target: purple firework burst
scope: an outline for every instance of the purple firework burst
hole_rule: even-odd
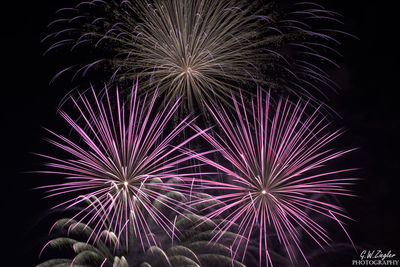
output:
[[[93,103],[84,95],[80,95],[78,100],[71,98],[80,116],[79,120],[75,120],[61,110],[61,115],[77,134],[79,142],[50,131],[57,139],[48,141],[73,157],[69,159],[41,155],[52,161],[46,165],[52,169],[40,173],[61,174],[68,180],[60,184],[49,185],[41,187],[48,189],[49,196],[74,195],[56,206],[70,208],[86,204],[73,218],[94,225],[93,234],[102,232],[98,229],[106,229],[115,233],[119,240],[126,241],[126,246],[134,238],[140,242],[142,247],[156,244],[152,228],[155,224],[172,238],[176,233],[173,224],[164,213],[168,210],[174,212],[187,211],[182,202],[168,196],[164,193],[172,190],[186,194],[182,184],[166,182],[172,179],[182,179],[192,175],[186,170],[193,166],[186,163],[191,157],[177,152],[180,148],[197,136],[195,135],[183,140],[177,141],[177,137],[190,123],[189,116],[180,121],[175,127],[166,133],[167,124],[180,104],[180,98],[174,103],[169,103],[157,113],[155,109],[156,93],[149,102],[144,98],[137,97],[138,85],[136,84],[127,103],[122,103],[116,89],[116,105],[112,105],[107,88],[104,96],[101,100],[93,91]],[[89,238],[92,240],[99,238],[100,234]]]
[[[221,216],[226,219],[217,225],[214,240],[218,240],[229,228],[236,227],[239,235],[232,243],[235,257],[239,252],[239,246],[243,249],[243,261],[251,239],[258,239],[260,266],[264,261],[266,266],[272,265],[269,240],[274,234],[292,262],[296,261],[296,253],[299,252],[308,264],[300,239],[301,230],[321,247],[330,241],[327,230],[315,218],[321,215],[337,222],[346,234],[350,238],[343,225],[342,219],[350,219],[341,207],[330,202],[328,196],[353,196],[347,188],[356,178],[344,178],[339,175],[355,169],[342,169],[326,170],[327,163],[351,151],[352,150],[336,151],[327,146],[341,134],[341,129],[330,133],[324,120],[317,109],[308,114],[309,105],[300,103],[294,104],[287,100],[281,100],[275,105],[270,104],[270,95],[264,96],[259,90],[256,101],[252,100],[250,108],[247,110],[242,96],[239,102],[232,95],[232,99],[236,112],[232,117],[225,109],[214,106],[208,106],[222,134],[203,133],[204,138],[219,152],[221,159],[230,163],[232,168],[202,155],[196,156],[202,161],[216,168],[225,175],[227,181],[222,182],[203,179],[199,187],[203,189],[219,190],[224,193],[216,194],[215,198],[225,205],[210,205],[207,217],[211,219]],[[199,131],[200,127],[194,126]]]

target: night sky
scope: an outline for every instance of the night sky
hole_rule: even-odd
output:
[[[400,15],[394,13],[397,9],[390,5],[390,1],[381,1],[317,0],[326,7],[344,15],[345,30],[357,36],[360,40],[344,38],[342,48],[343,58],[338,60],[341,69],[333,71],[331,75],[341,88],[338,94],[331,97],[330,104],[342,118],[335,118],[334,124],[347,130],[339,144],[341,148],[358,147],[357,151],[346,157],[351,165],[361,169],[354,174],[362,179],[354,189],[359,198],[343,200],[343,204],[355,222],[350,222],[348,229],[355,243],[362,247],[372,249],[392,250],[400,256],[399,173],[400,169],[399,144],[399,99],[396,94],[399,89],[397,66],[400,61],[397,57],[398,43],[395,39],[399,32],[396,23]],[[57,62],[63,60],[63,55],[55,53],[49,56],[41,56],[46,48],[40,41],[47,34],[46,25],[54,18],[53,13],[57,8],[68,6],[68,1],[56,1],[52,0],[32,1],[19,0],[1,4],[1,62],[3,66],[1,73],[1,167],[1,216],[2,224],[3,258],[10,264],[1,266],[32,266],[38,263],[37,258],[40,248],[44,243],[51,220],[42,219],[54,202],[43,198],[45,192],[33,189],[38,186],[51,183],[52,177],[32,173],[28,171],[39,170],[43,161],[31,152],[48,153],[56,151],[42,139],[49,136],[43,128],[65,129],[63,122],[56,113],[58,104],[67,92],[61,85],[49,86],[50,79],[56,72]],[[359,257],[353,252],[340,261],[341,266],[350,266],[351,259]],[[345,242],[344,234],[338,231],[334,236]],[[334,263],[325,266],[340,266]]]

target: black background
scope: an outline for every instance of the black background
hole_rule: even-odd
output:
[[[397,57],[398,43],[395,39],[399,32],[396,23],[400,15],[395,13],[396,9],[389,1],[355,1],[334,0],[317,2],[344,15],[345,30],[359,37],[359,41],[350,38],[343,41],[342,50],[344,57],[338,61],[342,68],[332,73],[333,77],[341,86],[341,91],[331,99],[331,104],[343,119],[337,119],[337,125],[347,129],[345,136],[341,139],[342,147],[359,147],[360,149],[347,158],[355,166],[361,168],[356,175],[362,179],[354,189],[359,198],[343,202],[348,212],[356,221],[351,223],[348,228],[355,243],[364,248],[391,250],[400,255],[399,234],[400,218],[398,204],[400,183],[398,177],[400,162],[398,154],[399,136],[399,100],[397,96],[399,74],[396,68],[399,62]],[[30,152],[49,152],[50,147],[42,138],[47,136],[43,127],[58,129],[63,127],[62,121],[56,114],[58,104],[67,91],[58,86],[48,86],[49,81],[56,72],[55,66],[59,60],[63,60],[63,55],[49,56],[41,56],[46,47],[39,42],[46,34],[46,26],[57,8],[68,6],[68,1],[55,1],[51,0],[33,1],[19,0],[0,4],[1,16],[1,91],[1,124],[1,170],[0,174],[1,202],[0,214],[2,223],[1,234],[3,260],[10,263],[1,266],[34,266],[37,262],[38,249],[42,246],[45,238],[43,229],[49,229],[40,219],[52,205],[51,201],[43,198],[43,191],[32,189],[50,182],[50,177],[26,172],[40,169],[42,160]],[[359,256],[355,253],[342,261],[341,266]],[[342,240],[343,233],[338,233]]]

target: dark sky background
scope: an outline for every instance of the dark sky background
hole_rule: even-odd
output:
[[[390,1],[372,1],[326,0],[317,2],[344,15],[345,29],[359,37],[359,41],[349,38],[343,41],[342,51],[345,56],[338,62],[342,68],[331,74],[341,86],[341,91],[331,99],[331,104],[343,119],[337,119],[337,125],[342,126],[347,130],[341,141],[342,147],[359,147],[360,149],[347,158],[355,166],[362,169],[355,174],[362,179],[354,189],[359,198],[343,202],[348,212],[356,221],[351,223],[348,229],[355,243],[363,248],[390,250],[395,251],[400,256],[399,174],[400,158],[398,154],[399,140],[399,126],[398,69],[399,61],[397,57],[398,43],[395,38],[399,33],[399,28],[395,26],[399,16]],[[43,127],[54,129],[61,127],[62,121],[56,114],[57,105],[67,91],[57,86],[49,86],[48,82],[55,73],[57,61],[62,60],[63,55],[49,56],[41,56],[46,47],[39,42],[46,34],[45,28],[57,8],[66,6],[67,1],[56,1],[52,0],[32,1],[19,0],[1,4],[1,62],[3,66],[1,73],[1,173],[1,232],[3,260],[13,262],[5,266],[35,266],[39,249],[44,244],[45,234],[50,222],[40,220],[53,203],[43,198],[44,192],[33,188],[50,182],[50,177],[26,172],[40,169],[42,160],[30,152],[48,152],[50,146],[42,139],[47,136]],[[350,266],[351,259],[358,258],[357,254],[353,253],[341,261],[341,266]],[[339,239],[345,241],[343,234],[338,232]],[[334,263],[328,266],[340,266]]]

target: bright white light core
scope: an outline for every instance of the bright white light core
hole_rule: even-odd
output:
[[[267,191],[265,189],[260,192],[264,195],[267,194]]]

